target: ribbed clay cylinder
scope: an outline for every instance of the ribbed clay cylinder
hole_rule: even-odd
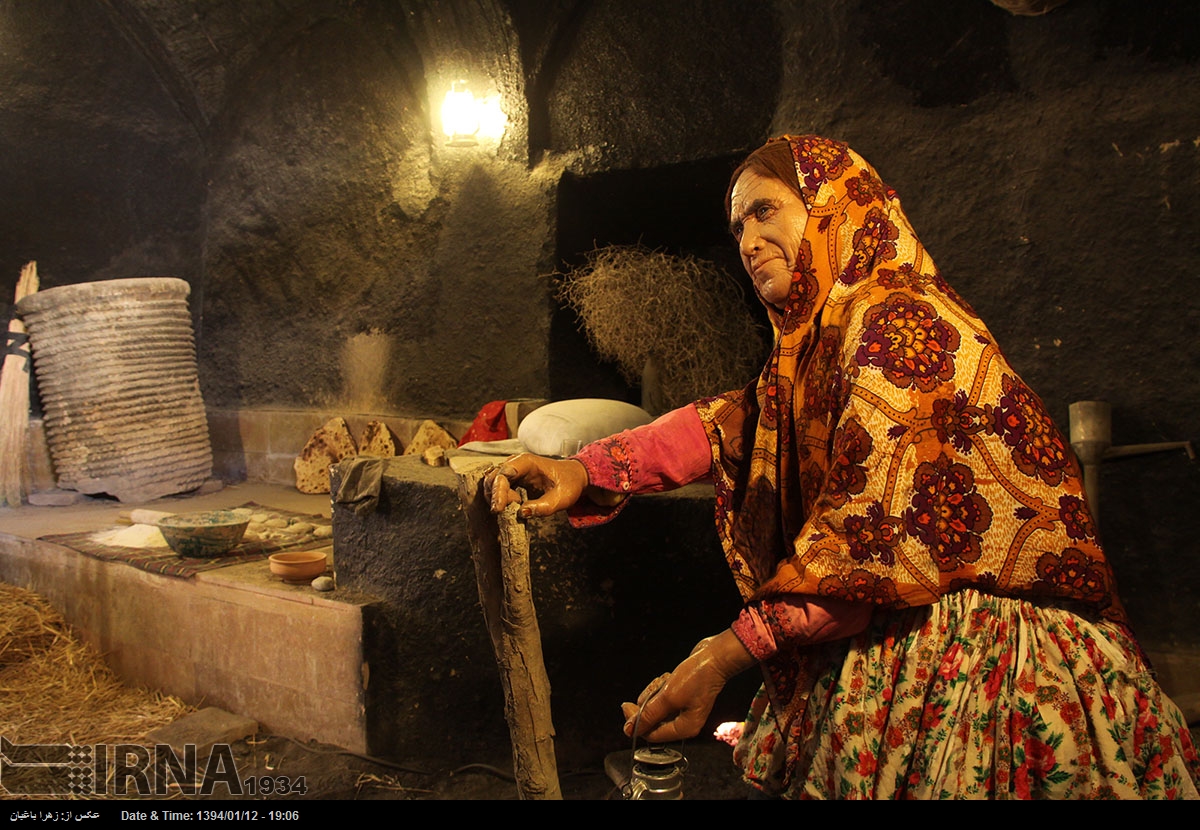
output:
[[[138,502],[195,489],[212,475],[212,458],[205,409],[200,393],[192,323],[187,304],[189,285],[181,279],[152,277],[102,281],[51,288],[26,297],[16,307],[28,330],[49,448],[59,487],[89,494],[108,493],[123,502]]]

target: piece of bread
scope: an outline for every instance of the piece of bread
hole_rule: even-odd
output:
[[[339,417],[330,420],[314,433],[294,462],[297,489],[304,493],[317,494],[330,492],[329,467],[346,457],[358,454],[355,445],[345,420]]]
[[[416,454],[423,456],[426,450],[432,447],[440,447],[445,450],[457,448],[457,441],[452,435],[432,420],[425,420],[419,426],[417,431],[409,445],[405,449],[404,455]]]
[[[397,454],[398,442],[395,436],[387,425],[380,421],[374,420],[366,424],[358,443],[358,455],[384,458],[393,457]]]

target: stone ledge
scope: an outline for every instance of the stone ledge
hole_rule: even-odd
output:
[[[281,584],[275,594],[262,589],[242,590],[229,581],[184,580],[145,572],[120,563],[101,561],[56,544],[0,533],[0,580],[36,591],[58,609],[83,640],[105,655],[109,666],[127,683],[159,689],[189,702],[217,705],[258,721],[266,730],[304,740],[313,739],[362,753],[366,747],[362,675],[362,618],[369,601],[336,602],[328,600],[297,602]]]

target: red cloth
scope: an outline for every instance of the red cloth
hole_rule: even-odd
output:
[[[476,416],[471,426],[459,441],[459,446],[474,441],[489,441],[504,440],[510,437],[507,424],[506,411],[507,401],[501,400],[490,402],[483,407]]]
[[[621,432],[586,446],[575,456],[588,470],[590,485],[624,494],[661,492],[708,478],[711,464],[711,451],[707,437],[694,405],[690,404],[665,414],[650,424]]]
[[[796,595],[783,595],[779,597],[748,603],[731,627],[734,633],[754,658],[760,662],[769,659],[781,650],[802,645],[812,645],[852,636],[866,628],[872,616],[873,605],[865,603],[856,603],[831,597],[816,597]]]

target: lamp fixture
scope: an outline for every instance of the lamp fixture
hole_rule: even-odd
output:
[[[451,88],[447,93],[442,105],[441,114],[443,130],[447,138],[447,145],[454,147],[469,147],[478,145],[477,135],[480,128],[480,106],[465,80],[457,80],[452,82]]]

